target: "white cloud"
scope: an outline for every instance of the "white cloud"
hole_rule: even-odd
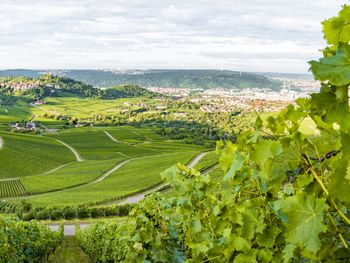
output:
[[[320,22],[324,19],[335,15],[344,2],[340,0],[321,0],[317,1],[293,0],[288,1],[268,0],[215,0],[170,1],[166,0],[106,0],[102,1],[88,0],[1,0],[0,5],[1,12],[0,17],[0,68],[177,68],[221,68],[251,71],[271,71],[306,72],[308,67],[306,61],[319,57],[318,49],[322,48],[325,44],[322,38]]]

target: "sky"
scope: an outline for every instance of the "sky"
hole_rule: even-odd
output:
[[[0,69],[16,68],[35,69],[148,69],[152,68],[195,69],[223,69],[256,72],[274,72],[307,73],[308,69],[307,61],[321,57],[319,50],[326,45],[322,35],[321,21],[337,14],[342,4],[349,3],[349,0],[319,0],[315,1],[301,0],[181,0],[173,1],[161,0],[1,0],[0,5]]]

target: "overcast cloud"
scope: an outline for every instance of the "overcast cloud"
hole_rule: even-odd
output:
[[[78,68],[82,69],[93,68],[185,68],[226,69],[246,71],[268,71],[306,73],[308,69],[307,61],[321,56],[318,50],[326,45],[322,36],[320,22],[326,18],[336,15],[342,4],[349,2],[344,0],[320,0],[316,1],[300,0],[191,0],[183,1],[153,0],[24,0],[0,0],[0,68],[34,68],[47,69]]]

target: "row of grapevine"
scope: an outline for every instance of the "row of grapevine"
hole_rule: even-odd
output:
[[[0,197],[5,197],[20,196],[25,195],[28,193],[19,179],[15,179],[13,180],[8,180],[0,181]]]
[[[0,216],[0,262],[14,263],[27,262],[42,262],[47,259],[50,254],[54,252],[57,246],[61,243],[63,236],[63,226],[60,227],[59,231],[53,232],[47,227],[36,222],[24,222],[14,218],[6,216]]]
[[[130,251],[130,250],[127,244],[129,236],[129,225],[126,223],[122,223],[118,225],[114,223],[106,222],[100,222],[87,228],[83,232],[77,224],[76,229],[76,237],[80,245],[83,249],[86,254],[89,255],[93,262],[119,262],[124,261],[126,256]]]
[[[349,171],[350,161],[350,116],[349,97],[350,75],[350,6],[344,5],[338,16],[323,22],[324,37],[329,45],[323,51],[324,57],[310,63],[313,76],[322,83],[320,92],[307,98],[298,99],[295,105],[289,105],[276,116],[270,117],[264,122],[258,117],[252,131],[245,131],[238,137],[236,142],[218,142],[217,151],[222,153],[218,164],[224,173],[223,182],[229,183],[230,189],[225,189],[208,175],[202,175],[197,171],[182,165],[174,166],[162,174],[162,179],[168,181],[175,191],[171,197],[163,196],[159,193],[149,196],[132,210],[126,224],[99,224],[78,232],[79,242],[86,252],[97,262],[111,262],[115,261],[132,262],[231,262],[235,263],[258,262],[350,262],[350,176]],[[305,121],[312,123],[313,133],[303,132],[302,126]]]
[[[18,205],[13,203],[14,202],[8,201],[0,201],[0,213],[13,213],[18,209]]]

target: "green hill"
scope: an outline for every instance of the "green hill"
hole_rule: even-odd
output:
[[[16,100],[16,96],[22,96],[35,99],[40,99],[46,97],[69,97],[73,96],[88,97],[94,97],[104,99],[112,99],[143,96],[152,97],[156,95],[156,94],[137,85],[123,85],[105,89],[96,88],[89,84],[66,77],[49,74],[45,74],[38,77],[13,76],[9,77],[0,77],[0,103],[5,105],[13,104]]]
[[[143,70],[117,71],[95,70],[67,70],[51,71],[15,70],[8,70],[4,71],[0,71],[0,76],[26,76],[31,77],[46,73],[52,73],[59,76],[70,78],[87,83],[96,87],[111,87],[124,84],[132,84],[139,85],[143,87],[159,87],[200,89],[223,88],[230,89],[235,88],[239,89],[252,88],[267,88],[273,90],[280,90],[281,84],[279,81],[272,80],[262,75],[252,73],[223,70]]]

